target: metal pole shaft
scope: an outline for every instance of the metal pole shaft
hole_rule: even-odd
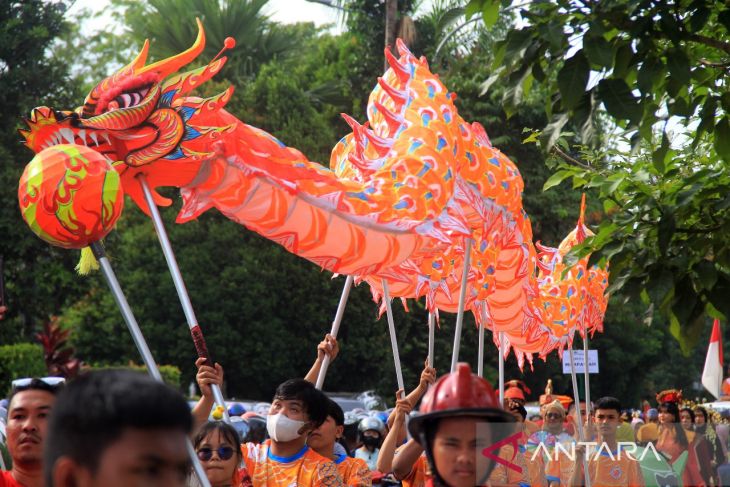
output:
[[[175,287],[186,318],[187,323],[193,335],[193,339],[197,346],[199,342],[205,343],[202,332],[199,327],[193,307],[171,245],[161,216],[153,198],[145,177],[142,173],[136,176],[142,188],[146,202],[151,214],[153,223]],[[220,388],[217,384],[211,384],[211,389],[217,404],[223,408],[223,418],[226,422],[231,423],[224,398]],[[210,358],[206,356],[210,366],[215,366]]]
[[[428,317],[428,328],[429,326],[428,335],[428,363],[429,367],[434,367],[434,353],[435,331],[435,312],[429,312]]]
[[[479,324],[478,322],[478,349],[477,370],[477,374],[479,377],[483,377],[484,367],[484,349],[485,321],[485,311],[483,310],[481,314],[481,319]]]
[[[590,426],[592,419],[591,409],[590,388],[588,350],[588,331],[584,329],[583,345],[584,343],[584,363],[585,367],[584,371],[585,393],[585,397],[587,416],[587,422]]]
[[[575,411],[579,436],[580,441],[586,441],[585,434],[583,426],[582,415],[580,411],[578,390],[576,373],[575,369],[573,348],[571,343],[569,351],[570,366],[575,405]],[[583,462],[585,478],[585,483],[586,487],[591,487],[590,477],[588,467],[588,460],[587,455],[583,455]]]
[[[131,334],[137,348],[140,353],[150,375],[157,381],[163,383],[162,377],[155,361],[124,294],[113,270],[106,256],[103,248],[99,242],[95,242],[90,245],[92,251],[99,262],[102,273],[111,291],[115,301]],[[191,441],[187,438],[186,443],[186,448],[191,459],[193,467],[203,487],[210,487],[210,483],[198,459]]]
[[[337,338],[337,336],[351,288],[354,280],[353,276],[347,276],[342,292],[334,320],[332,325],[330,334],[335,338]],[[323,385],[324,380],[330,361],[330,356],[326,354],[322,362],[316,382],[316,388],[321,390]]]
[[[386,312],[392,348],[398,388],[400,390],[405,390],[400,361],[395,329],[389,292],[387,281],[383,278],[382,283],[385,303],[386,305]]]
[[[460,342],[461,338],[465,303],[467,286],[467,279],[470,266],[471,248],[472,240],[467,238],[463,263],[463,269],[457,316],[453,348],[452,354],[451,371],[452,373],[456,371],[459,355]]]
[[[504,332],[498,332],[499,346],[499,359],[498,363],[499,371],[499,392],[500,404],[504,404],[505,382],[505,375],[504,371],[505,359],[505,339]]]
[[[100,243],[96,242],[91,244],[91,248],[100,265],[103,274],[131,334],[135,344],[142,357],[144,363],[152,377],[161,382],[162,378],[158,368],[130,307],[113,270]]]

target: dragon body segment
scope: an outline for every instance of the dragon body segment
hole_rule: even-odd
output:
[[[245,124],[224,109],[234,89],[206,99],[188,96],[190,92],[219,72],[227,59],[222,57],[192,71],[174,74],[202,53],[205,38],[201,23],[194,46],[180,54],[146,66],[147,42],[135,60],[97,85],[78,109],[66,112],[43,107],[32,110],[27,130],[21,131],[27,146],[35,152],[59,143],[86,145],[107,157],[120,175],[123,188],[144,212],[148,212],[138,176],[143,174],[158,206],[172,203],[153,189],[169,185],[180,188],[183,202],[177,222],[193,220],[211,207],[327,270],[356,276],[370,285],[376,300],[383,296],[382,281],[388,281],[391,295],[404,298],[425,296],[429,310],[455,311],[467,246],[471,248],[466,303],[482,325],[506,334],[521,360],[535,352],[545,356],[555,342],[541,319],[546,307],[540,293],[530,221],[522,207],[523,182],[516,165],[492,145],[482,125],[462,120],[454,104],[454,97],[430,70],[424,58],[418,59],[398,40],[399,58],[385,50],[390,66],[371,93],[367,109],[368,122],[362,124],[343,114],[353,130],[333,147],[329,168],[308,160],[302,153],[256,127]]]
[[[371,94],[367,107],[368,123],[361,125],[347,117],[354,132],[341,140],[333,150],[330,166],[339,176],[357,180],[375,179],[383,168],[395,168],[401,176],[396,185],[428,178],[424,190],[413,184],[407,196],[407,203],[427,212],[430,204],[441,198],[457,221],[468,228],[468,237],[455,236],[443,250],[413,257],[379,274],[364,277],[373,290],[376,300],[382,297],[382,277],[388,278],[390,295],[415,298],[425,295],[429,310],[456,311],[466,248],[465,238],[472,239],[466,308],[474,310],[479,323],[486,317],[491,329],[515,335],[514,340],[524,350],[543,352],[545,343],[539,332],[540,313],[535,269],[536,253],[533,245],[531,224],[522,207],[523,181],[514,163],[492,146],[483,127],[477,123],[468,123],[461,118],[453,102],[455,97],[430,71],[424,58],[416,59],[399,40],[400,57],[396,59],[387,49],[386,54],[390,66]],[[452,191],[455,197],[450,201],[443,198]]]

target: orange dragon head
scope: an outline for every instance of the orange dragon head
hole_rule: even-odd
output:
[[[27,123],[29,129],[19,130],[25,141],[25,145],[36,153],[48,147],[59,144],[75,144],[88,147],[104,155],[121,175],[124,189],[144,211],[148,212],[136,175],[144,174],[150,187],[171,186],[180,187],[190,182],[197,173],[203,160],[212,155],[210,149],[217,138],[232,127],[213,123],[211,119],[227,103],[233,92],[233,87],[218,95],[207,99],[185,97],[185,95],[220,71],[226,61],[225,57],[215,59],[203,67],[173,76],[180,69],[194,60],[204,49],[205,37],[202,25],[198,19],[198,37],[187,51],[146,66],[149,40],[133,61],[96,85],[87,96],[83,105],[74,110],[57,110],[43,106],[33,109]],[[169,205],[170,201],[153,191],[153,196],[157,204]],[[226,40],[226,49],[234,46],[232,40]]]

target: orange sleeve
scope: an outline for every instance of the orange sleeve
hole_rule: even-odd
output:
[[[352,464],[350,469],[348,477],[343,479],[343,480],[348,487],[372,487],[372,474],[364,460],[357,458],[350,459]]]
[[[257,463],[256,460],[258,456],[260,446],[254,443],[245,443],[241,445],[241,451],[245,466],[245,469],[250,476],[253,476],[255,472]]]
[[[630,459],[630,462],[628,474],[628,487],[644,487],[645,483],[641,470],[639,462],[636,460]]]

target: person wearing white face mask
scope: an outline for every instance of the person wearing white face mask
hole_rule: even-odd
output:
[[[247,443],[242,445],[243,458],[246,468],[255,487],[287,487],[294,484],[299,487],[316,486],[344,486],[335,464],[331,460],[320,455],[306,445],[308,435],[326,420],[328,409],[328,399],[323,393],[315,388],[313,384],[303,379],[290,379],[277,387],[267,419],[267,429],[270,439],[261,444]],[[221,385],[223,372],[219,365],[215,368],[204,365],[200,362],[197,376],[203,397],[193,411],[194,416],[207,416],[212,408],[213,400],[209,385],[215,383]]]

